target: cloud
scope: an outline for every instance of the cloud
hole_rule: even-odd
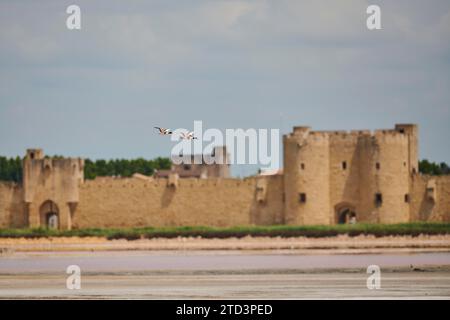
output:
[[[146,125],[152,121],[161,125],[187,127],[193,120],[201,119],[213,127],[279,127],[282,114],[284,131],[294,124],[308,124],[318,128],[371,128],[392,126],[394,122],[416,122],[423,127],[422,132],[435,129],[436,135],[432,139],[434,147],[425,149],[427,158],[450,161],[450,152],[438,147],[449,134],[450,94],[447,89],[450,83],[450,4],[443,0],[377,1],[382,10],[382,31],[369,31],[366,27],[366,9],[370,2],[365,0],[332,1],[314,0],[207,1],[203,0],[175,2],[161,1],[93,1],[79,0],[82,13],[82,31],[68,31],[65,26],[67,1],[0,1],[0,133],[12,135],[15,139],[0,139],[0,149],[16,154],[21,153],[25,146],[47,144],[58,153],[68,152],[96,157],[130,156],[144,152],[146,156],[165,155],[166,148],[161,141],[151,140],[152,147],[147,149]],[[125,146],[112,145],[109,139],[127,142]],[[72,142],[70,146],[64,144],[64,138]],[[92,136],[98,137],[95,143],[90,141]],[[60,133],[58,140],[54,135],[55,131]]]

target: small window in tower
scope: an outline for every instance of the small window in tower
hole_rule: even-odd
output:
[[[413,168],[412,171],[413,174],[416,174],[416,168]]]
[[[348,162],[344,161],[342,163],[342,169],[345,170],[347,169],[347,163]]]
[[[405,163],[407,162],[403,162],[403,165],[405,168],[407,164]]]
[[[399,132],[403,134],[405,133],[405,130],[404,129],[400,129]]]
[[[191,166],[189,165],[185,165],[184,164],[183,169],[187,171],[191,169]]]
[[[377,207],[381,206],[383,201],[382,196],[382,194],[380,193],[376,193],[375,196],[375,204]]]
[[[32,153],[34,152],[30,153],[30,157],[32,161],[34,158],[34,153]]]
[[[405,203],[409,203],[410,202],[410,198],[409,194],[406,194],[405,193],[404,198]]]
[[[302,162],[300,166],[302,171],[303,170],[305,169],[305,164],[303,163]]]
[[[304,193],[300,193],[299,196],[299,202],[301,203],[305,203],[306,201],[306,194]]]
[[[378,161],[376,164],[376,169],[379,170],[380,170],[380,164]]]

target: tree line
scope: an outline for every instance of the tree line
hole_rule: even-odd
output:
[[[22,160],[20,157],[10,158],[0,156],[0,181],[11,181],[18,182],[22,181]]]
[[[159,157],[150,161],[142,158],[134,159],[127,159],[97,160],[85,159],[84,173],[85,179],[94,179],[101,176],[108,176],[129,177],[136,173],[147,175],[152,175],[157,170],[170,169],[171,165],[171,161],[167,158]],[[23,174],[22,163],[22,159],[19,157],[15,157],[11,158],[0,156],[0,181],[6,181],[21,182]],[[60,156],[54,156],[50,158],[63,158]]]
[[[171,165],[171,161],[167,158],[159,157],[153,160],[148,160],[141,158],[128,160],[130,159],[127,159],[99,160],[93,161],[89,159],[85,159],[84,175],[86,179],[94,179],[98,176],[107,176],[130,177],[135,173],[151,176],[156,170],[170,169]]]
[[[444,162],[439,163],[431,162],[426,159],[419,161],[419,172],[430,175],[445,175],[450,174],[450,167]]]
[[[142,158],[134,159],[127,159],[97,160],[85,159],[84,175],[86,179],[94,179],[97,177],[108,176],[129,177],[136,173],[147,175],[152,175],[157,170],[170,169],[171,165],[171,159],[159,157],[152,160],[147,160]],[[23,174],[22,161],[21,157],[13,157],[11,158],[0,156],[0,181],[6,181],[21,182]],[[450,174],[450,166],[443,162],[439,163],[431,162],[426,159],[419,161],[419,172],[423,174],[434,175],[443,175]],[[62,158],[62,156],[54,156],[51,158]]]

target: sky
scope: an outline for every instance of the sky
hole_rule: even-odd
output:
[[[23,156],[27,148],[43,148],[46,154],[104,159],[169,156],[173,143],[155,133],[153,127],[192,128],[195,120],[202,120],[204,129],[211,128],[279,128],[283,134],[290,132],[293,126],[306,125],[316,130],[337,130],[393,128],[395,123],[417,123],[420,131],[420,158],[450,163],[450,6],[449,0],[345,1],[310,0],[213,1],[192,0],[176,1],[122,1],[0,0],[0,156]],[[371,3],[381,7],[381,30],[368,30],[366,9]],[[76,3],[81,9],[81,30],[68,30],[66,7]],[[256,167],[233,167],[234,175],[247,175]]]

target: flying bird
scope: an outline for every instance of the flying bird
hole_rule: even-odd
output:
[[[193,140],[198,138],[194,136],[194,132],[181,132],[180,135],[180,139],[185,140]]]
[[[154,127],[154,128],[159,130],[159,134],[162,135],[169,135],[173,133],[170,129],[158,127]]]

